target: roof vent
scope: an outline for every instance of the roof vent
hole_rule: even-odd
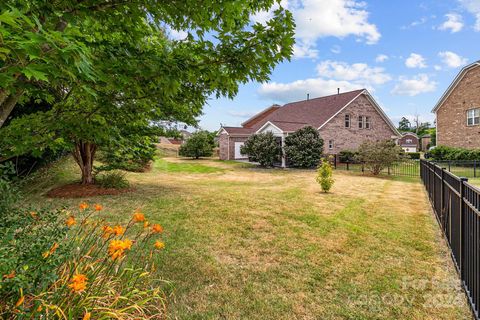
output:
[[[337,88],[337,94],[340,94],[340,88]]]
[[[309,98],[309,93],[307,93],[307,99],[306,99],[308,102]]]

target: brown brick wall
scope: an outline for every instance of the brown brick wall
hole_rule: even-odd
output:
[[[329,122],[319,131],[321,136],[324,140],[324,152],[328,154],[337,154],[343,150],[354,150],[358,148],[360,144],[366,141],[388,140],[396,134],[385,121],[366,97],[362,95],[359,97],[333,119]],[[358,124],[358,120],[359,116],[370,116],[371,129],[359,129]],[[345,115],[350,113],[351,123],[350,128],[345,128]],[[334,140],[334,146],[333,150],[329,150],[328,145],[329,140]]]
[[[436,115],[437,123],[437,145],[442,145],[454,147],[473,148],[480,148],[480,125],[471,126],[467,126],[467,109],[480,108],[480,66],[468,71],[443,104],[437,111]]]
[[[244,136],[237,137],[233,136],[233,137],[226,134],[221,134],[219,137],[219,156],[221,160],[234,160],[235,154],[235,142],[244,142],[246,141],[248,137]]]

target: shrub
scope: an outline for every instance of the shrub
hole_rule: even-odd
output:
[[[364,163],[366,168],[371,171],[372,174],[376,175],[380,174],[383,169],[392,165],[397,161],[401,160],[404,156],[404,151],[397,145],[392,141],[379,141],[375,142],[365,142],[361,144],[358,150],[358,154],[356,160]]]
[[[84,318],[99,319],[113,318],[134,319],[161,317],[165,315],[164,296],[159,287],[158,280],[151,278],[155,269],[153,263],[154,252],[162,249],[164,245],[159,236],[163,229],[158,223],[150,226],[142,213],[136,211],[126,225],[110,226],[103,220],[91,218],[95,212],[103,209],[101,205],[91,206],[83,202],[76,211],[50,210],[32,211],[19,209],[15,214],[0,215],[0,275],[2,279],[0,290],[0,315],[4,318],[39,319],[59,318],[80,319]]]
[[[409,152],[411,153],[406,153],[406,155],[409,159],[416,160],[420,159],[420,153],[418,152]]]
[[[261,166],[265,167],[269,167],[273,166],[276,161],[279,161],[282,152],[281,147],[276,140],[275,136],[270,132],[266,132],[268,133],[255,134],[249,137],[241,148],[241,153],[249,156],[250,161],[259,162]]]
[[[316,181],[320,184],[322,191],[326,193],[330,190],[334,183],[334,179],[332,178],[333,172],[332,167],[328,159],[323,159],[321,163],[321,164],[317,170],[317,174]]]
[[[298,130],[285,138],[285,153],[290,166],[297,167],[311,168],[317,166],[321,158],[323,150],[323,141],[315,128],[311,127],[305,127]]]
[[[338,153],[338,160],[342,163],[350,162],[354,161],[357,154],[357,152],[355,151],[347,150],[343,150]]]
[[[106,171],[118,169],[135,172],[143,172],[148,166],[150,162],[154,159],[157,149],[151,137],[146,136],[134,138],[125,139],[101,148],[98,159],[105,164],[95,169],[98,171]]]
[[[109,171],[100,173],[95,176],[95,182],[102,187],[105,188],[124,189],[129,187],[130,185],[128,181],[125,176],[125,173],[120,171],[115,170],[113,171]]]
[[[186,140],[185,143],[180,146],[179,151],[179,156],[189,157],[197,159],[201,157],[208,157],[212,156],[213,152],[214,145],[214,141],[210,133],[206,131],[200,131],[193,133],[191,137]]]
[[[439,161],[452,160],[480,160],[480,149],[470,149],[458,148],[443,146],[438,146],[428,152],[427,157],[433,160]]]

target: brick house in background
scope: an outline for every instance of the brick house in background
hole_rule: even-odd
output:
[[[272,132],[277,138],[279,143],[283,146],[285,137],[299,129],[309,125],[316,128],[324,141],[324,153],[329,154],[337,154],[343,150],[353,150],[358,148],[360,144],[366,141],[388,140],[392,139],[396,140],[401,136],[393,124],[366,89],[354,91],[301,101],[289,103],[283,106],[275,105],[261,112],[242,124],[242,127],[230,127],[222,126],[218,132],[219,142],[219,154],[221,160],[246,159],[247,155],[241,155],[240,148],[250,135],[267,132]],[[285,166],[285,161],[283,157],[281,166]]]
[[[415,133],[411,132],[404,132],[406,133],[402,133],[402,137],[398,140],[398,144],[404,151],[408,153],[411,152],[418,152],[419,150],[419,138]]]
[[[453,147],[472,148],[480,148],[480,60],[463,68],[443,95],[432,111],[436,114],[437,139],[435,144]]]

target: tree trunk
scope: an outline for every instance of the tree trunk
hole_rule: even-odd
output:
[[[7,98],[7,94],[4,92],[0,93],[0,128],[1,128],[9,116],[18,101],[23,94],[24,93],[24,89],[19,89],[14,93],[16,94],[10,94]]]
[[[96,145],[90,142],[78,141],[73,152],[73,156],[75,160],[79,166],[81,170],[82,176],[82,180],[81,182],[83,185],[92,184],[94,183],[93,174],[93,164],[95,153],[97,149]]]

